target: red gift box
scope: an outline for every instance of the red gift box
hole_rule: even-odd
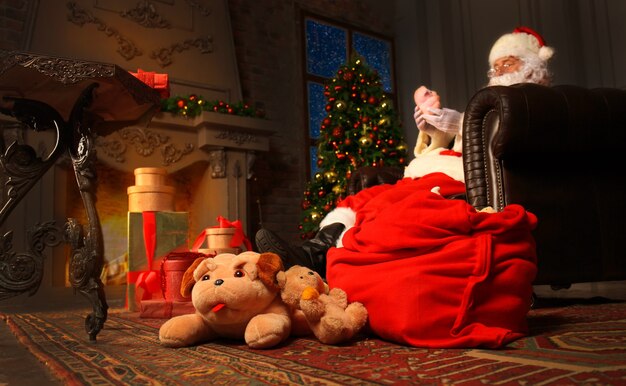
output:
[[[169,83],[168,74],[162,74],[153,72],[145,71],[138,69],[138,72],[136,73],[131,72],[131,74],[152,88],[158,91],[162,98],[168,98],[170,95],[170,90]]]
[[[195,313],[195,309],[191,301],[170,301],[162,299],[155,300],[142,300],[140,303],[140,318],[169,318],[176,316]]]
[[[147,318],[169,318],[176,316],[196,312],[190,297],[184,297],[181,292],[181,286],[183,277],[185,273],[195,260],[199,258],[213,257],[203,253],[191,251],[184,251],[182,252],[170,252],[163,260],[161,264],[160,277],[161,291],[163,295],[164,299],[145,299],[140,301],[140,317]]]

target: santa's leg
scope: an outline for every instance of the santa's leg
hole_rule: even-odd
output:
[[[341,247],[341,238],[347,229],[353,226],[355,221],[355,214],[350,208],[336,208],[325,217],[320,224],[320,229],[317,233],[314,238],[306,241],[300,246],[293,246],[283,240],[270,230],[264,229],[260,229],[255,236],[255,242],[260,253],[271,252],[278,254],[281,258],[286,270],[293,265],[301,265],[312,269],[319,273],[322,277],[325,277],[326,269],[326,254],[328,249],[336,245]]]

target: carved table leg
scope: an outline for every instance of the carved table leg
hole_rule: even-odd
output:
[[[1,112],[14,116],[31,128],[38,131],[54,128],[57,132],[57,143],[54,150],[46,160],[37,157],[31,146],[13,143],[0,158],[0,166],[8,178],[8,198],[0,211],[0,226],[4,223],[11,211],[33,186],[58,159],[61,153],[67,149],[71,159],[78,186],[86,211],[89,224],[85,237],[82,226],[74,219],[69,219],[65,227],[65,236],[72,246],[69,277],[72,287],[88,298],[94,311],[86,317],[85,327],[91,341],[95,341],[106,320],[108,307],[103,286],[100,277],[104,260],[103,236],[98,215],[95,207],[96,193],[95,152],[90,132],[83,122],[83,111],[91,102],[91,94],[95,85],[86,88],[74,107],[69,123],[65,124],[56,111],[44,103],[30,100],[16,100],[10,109],[2,108]],[[38,290],[43,274],[44,246],[59,245],[62,232],[51,223],[35,226],[27,236],[29,244],[29,253],[18,253],[12,251],[12,230],[0,238],[0,300],[27,292],[32,295]]]
[[[102,231],[98,214],[95,207],[96,188],[95,161],[95,152],[92,148],[92,141],[87,135],[80,139],[76,153],[71,155],[74,170],[77,182],[89,222],[87,233],[83,238],[83,228],[76,219],[68,219],[66,226],[66,234],[72,247],[72,253],[70,257],[69,274],[70,283],[89,300],[93,307],[93,312],[86,318],[85,327],[91,341],[95,341],[97,335],[102,328],[106,320],[108,307],[100,275],[102,271],[104,251]]]

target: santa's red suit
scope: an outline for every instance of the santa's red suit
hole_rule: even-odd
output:
[[[420,347],[500,347],[527,333],[526,317],[532,297],[532,285],[536,272],[535,244],[531,232],[536,224],[536,217],[517,204],[508,206],[498,213],[478,212],[463,200],[444,198],[465,191],[459,153],[435,151],[427,163],[419,156],[407,168],[404,179],[392,185],[380,185],[366,189],[345,199],[324,221],[334,222],[337,212],[349,228],[343,235],[338,247],[331,248],[327,254],[327,278],[329,286],[345,289],[351,301],[361,301],[368,309],[370,330],[385,339]]]

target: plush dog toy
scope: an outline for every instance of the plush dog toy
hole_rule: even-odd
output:
[[[169,320],[160,328],[159,339],[164,346],[173,347],[183,347],[220,338],[243,339],[252,348],[267,348],[277,345],[290,335],[291,327],[290,311],[279,295],[280,288],[276,285],[276,276],[283,268],[280,257],[272,253],[259,253],[248,251],[237,255],[226,253],[220,254],[212,258],[199,259],[185,272],[181,286],[181,292],[185,297],[191,293],[192,302],[196,310],[195,314],[177,316]]]
[[[327,284],[323,281],[319,274],[308,268],[296,265],[277,274],[278,285],[281,289],[281,299],[292,308],[292,312],[296,318],[302,313],[314,334],[324,344],[336,344],[344,342],[352,338],[365,324],[367,320],[367,311],[361,303],[355,302],[348,304],[346,292],[336,287],[329,291]]]

